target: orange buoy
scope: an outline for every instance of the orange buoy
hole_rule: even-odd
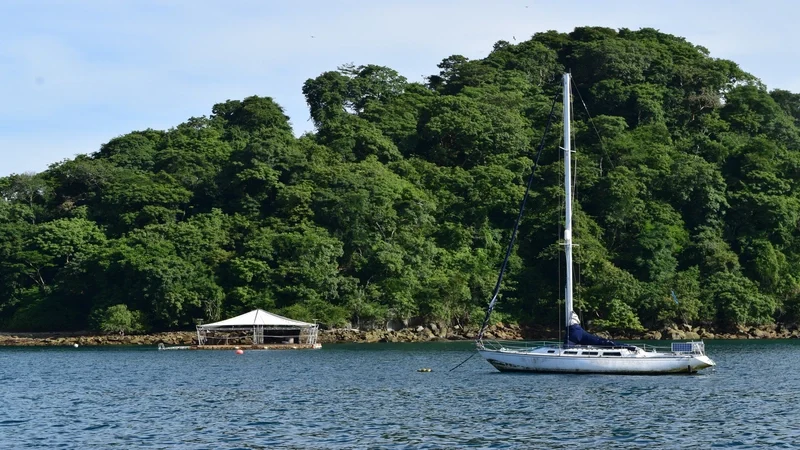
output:
[[[237,349],[236,352],[236,354],[240,355],[244,353],[245,352],[241,349]]]

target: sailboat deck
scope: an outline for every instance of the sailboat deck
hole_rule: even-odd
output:
[[[613,355],[620,356],[627,351],[632,354],[645,353],[656,355],[669,355],[688,354],[705,355],[704,342],[673,342],[671,347],[663,346],[655,346],[647,344],[635,344],[616,346],[593,346],[567,345],[557,341],[515,341],[493,340],[482,340],[479,346],[486,350],[494,351],[520,353],[553,353],[579,355],[588,352],[599,352],[620,351],[621,355]],[[594,354],[585,356],[598,356]]]
[[[497,369],[503,371],[521,371],[575,373],[643,374],[690,373],[715,364],[704,353],[704,344],[700,342],[677,342],[663,352],[652,346],[637,346],[631,345],[607,347],[597,346],[566,346],[559,342],[482,341],[478,345],[478,351]]]

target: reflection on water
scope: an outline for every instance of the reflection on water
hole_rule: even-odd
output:
[[[707,341],[707,351],[719,366],[696,375],[636,376],[528,374],[499,373],[478,356],[449,373],[473,351],[470,343],[328,345],[317,351],[248,351],[242,356],[230,351],[158,351],[154,348],[0,348],[0,448],[189,448],[193,449],[326,448],[618,448],[752,447],[789,448],[800,441],[800,416],[795,409],[800,396],[800,382],[795,374],[800,362],[800,341],[781,341]],[[434,369],[431,373],[416,372],[423,367]]]

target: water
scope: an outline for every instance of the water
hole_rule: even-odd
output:
[[[231,351],[158,351],[154,348],[0,348],[0,448],[128,449],[133,448],[239,449],[308,448],[354,449],[430,448],[790,448],[800,443],[800,413],[796,410],[800,394],[800,340],[777,341],[707,341],[707,350],[720,366],[697,375],[637,376],[522,374],[499,373],[477,355],[452,372],[448,371],[470,355],[471,343],[327,345],[318,351],[249,351],[240,356]],[[433,368],[431,373],[416,372],[420,368]]]

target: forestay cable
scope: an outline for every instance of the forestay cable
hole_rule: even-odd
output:
[[[554,97],[548,119],[534,162],[523,199],[521,203],[519,213],[514,226],[509,244],[502,264],[494,291],[481,327],[476,339],[477,342],[481,341],[488,324],[490,316],[496,304],[504,273],[513,248],[518,230],[528,197],[541,154],[552,123],[554,110],[559,94]]]
[[[594,130],[598,138],[598,142],[600,146],[601,150],[603,154],[609,161],[613,170],[615,167],[614,163],[606,151],[605,147],[603,145],[603,139],[598,130],[595,124],[586,104],[581,95],[577,85],[574,80],[574,78],[571,79],[572,84],[575,88],[575,91],[578,95],[578,97],[582,104],[589,120],[589,122]],[[601,158],[601,170],[602,168],[602,156]],[[602,176],[602,169],[601,174]]]

